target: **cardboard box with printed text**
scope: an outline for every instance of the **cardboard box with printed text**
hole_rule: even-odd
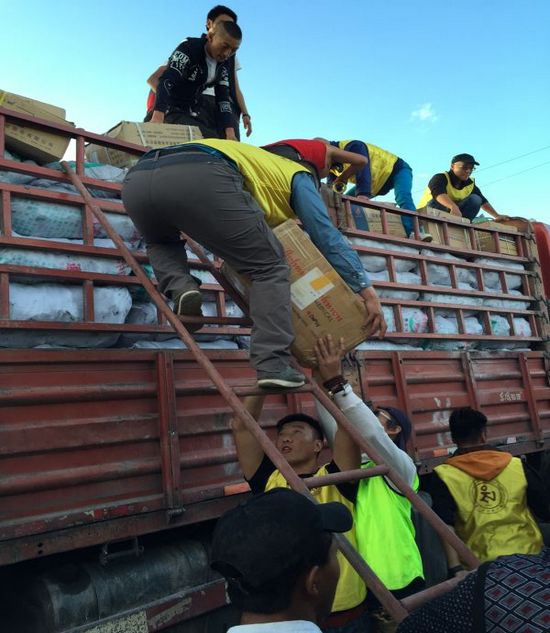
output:
[[[282,244],[290,270],[292,318],[295,336],[292,352],[304,367],[315,367],[317,363],[314,350],[317,341],[322,335],[330,334],[336,339],[343,336],[347,352],[366,339],[364,326],[366,315],[364,303],[347,285],[311,241],[308,235],[291,219],[274,229],[274,233]],[[251,282],[237,274],[228,266],[224,265],[223,272],[236,289],[244,295]]]
[[[456,248],[471,250],[472,248],[469,237],[469,232],[466,228],[462,228],[458,225],[453,223],[446,224],[449,241],[447,245]],[[433,244],[445,244],[444,225],[442,222],[436,222],[428,220],[419,222],[425,233],[431,234],[433,239]],[[418,213],[422,215],[436,217],[441,219],[458,221],[466,225],[472,224],[469,219],[457,216],[447,212],[435,208],[427,207],[419,210]]]
[[[175,145],[189,141],[202,138],[199,128],[193,126],[173,124],[130,122],[123,121],[104,134],[115,139],[154,149]],[[121,168],[130,167],[138,161],[139,156],[111,148],[95,144],[91,144],[86,147],[85,153],[88,161],[111,165]]]
[[[60,160],[65,153],[69,144],[70,137],[36,128],[23,125],[7,120],[5,128],[5,138],[6,148],[23,158],[33,160],[40,164],[44,164]],[[65,118],[65,109],[5,91],[0,91],[0,107],[30,116],[50,121],[57,124],[72,125]]]

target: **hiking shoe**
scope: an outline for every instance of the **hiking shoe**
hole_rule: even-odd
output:
[[[427,232],[420,231],[420,240],[424,242],[432,242],[433,240],[433,236],[429,233],[425,233]],[[409,239],[416,239],[415,233],[413,230],[409,235]]]
[[[174,312],[179,316],[202,316],[202,312],[201,308],[202,304],[202,296],[196,284],[190,282],[189,288],[178,295],[174,300]]]
[[[305,377],[303,374],[289,366],[277,372],[258,372],[258,378],[257,382],[259,387],[264,388],[296,388],[302,386],[305,382]]]

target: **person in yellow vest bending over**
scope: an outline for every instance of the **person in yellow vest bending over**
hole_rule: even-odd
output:
[[[385,476],[360,480],[355,508],[355,520],[358,549],[361,555],[390,591],[399,599],[403,598],[423,589],[425,585],[422,560],[415,538],[415,530],[412,520],[412,507],[410,502]],[[326,342],[319,341],[323,362],[319,362],[319,370],[325,386],[335,403],[388,465],[392,466],[405,481],[417,492],[419,487],[419,480],[415,464],[406,451],[406,445],[412,430],[411,421],[403,411],[392,407],[379,407],[373,410],[355,394],[341,373],[341,352],[330,339]],[[316,402],[318,415],[328,442],[332,446],[337,428],[336,421],[320,403]],[[369,592],[366,603],[376,623],[387,619],[373,593]],[[376,464],[365,455],[363,461],[362,468],[372,468]]]
[[[302,477],[321,476],[325,474],[360,468],[360,450],[348,434],[339,429],[335,436],[331,462],[321,465],[317,462],[324,445],[322,427],[315,418],[301,413],[287,415],[278,421],[276,446],[292,468]],[[368,630],[368,618],[364,604],[366,588],[364,583],[339,551],[340,575],[330,617],[323,632],[343,633]],[[260,445],[241,420],[234,418],[232,424],[238,459],[242,471],[254,494],[288,485],[281,473],[263,451]],[[358,487],[356,481],[343,484],[326,486],[310,490],[320,503],[340,502],[353,512]],[[244,405],[255,418],[259,419],[263,405],[264,396],[245,397]],[[346,535],[349,541],[356,547],[355,531],[353,527]]]
[[[458,535],[482,562],[493,560],[499,556],[511,554],[539,554],[543,545],[543,540],[533,512],[543,520],[550,519],[548,482],[544,482],[536,472],[518,458],[487,445],[487,418],[482,412],[469,408],[453,410],[449,422],[451,436],[458,448],[446,462],[435,467],[429,487],[433,500],[433,508],[444,521],[455,529]],[[446,547],[450,576],[461,572],[460,562],[453,549]]]
[[[190,276],[184,242],[180,236],[182,231],[224,260],[237,272],[251,277],[250,314],[253,321],[250,355],[251,363],[257,372],[259,387],[292,388],[304,384],[304,375],[290,366],[290,347],[293,340],[289,271],[282,247],[271,229],[290,219],[299,218],[312,241],[349,286],[364,301],[366,309],[366,336],[385,334],[386,326],[380,302],[357,254],[331,221],[312,176],[307,168],[253,146],[220,139],[204,139],[147,152],[129,172],[123,184],[122,195],[124,206],[147,243],[147,252],[161,291],[174,301],[176,313],[180,316],[201,316],[201,295],[198,283]]]
[[[411,194],[413,180],[412,169],[402,158],[373,144],[358,140],[327,141],[319,138],[334,147],[363,156],[367,159],[367,164],[354,175],[346,177],[349,172],[349,164],[332,163],[327,182],[330,186],[344,185],[348,182],[355,183],[355,188],[350,190],[349,194],[362,198],[370,199],[387,193],[393,189],[397,207],[413,211],[417,210]],[[401,220],[407,236],[414,237],[413,231],[414,227],[412,219],[407,216],[402,216]],[[422,241],[431,241],[432,237],[427,234],[422,233],[421,237]]]
[[[497,212],[483,195],[471,176],[478,163],[471,154],[463,153],[454,156],[451,161],[451,165],[449,171],[436,174],[431,179],[418,204],[419,209],[429,206],[438,209],[473,220],[478,214],[481,208],[491,215],[496,220],[505,220],[509,217],[501,215]]]

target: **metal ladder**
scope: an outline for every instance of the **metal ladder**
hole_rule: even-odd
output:
[[[61,163],[72,183],[76,188],[111,240],[115,243],[121,254],[147,292],[159,311],[171,325],[236,415],[242,420],[264,451],[292,488],[314,500],[309,489],[377,476],[384,476],[392,482],[411,504],[431,525],[438,535],[456,551],[464,563],[472,569],[477,568],[481,562],[459,538],[412,489],[391,466],[384,463],[380,455],[363,437],[313,379],[306,377],[306,384],[292,393],[311,393],[326,408],[336,421],[353,439],[363,452],[367,453],[376,466],[370,469],[360,469],[304,479],[300,478],[280,453],[258,423],[245,408],[233,389],[229,387],[215,367],[195,341],[183,323],[196,323],[201,321],[201,317],[186,317],[182,320],[169,308],[161,294],[150,280],[80,179],[66,162]],[[411,611],[427,601],[453,588],[457,583],[456,579],[446,581],[401,600],[395,598],[347,539],[339,533],[336,537],[339,548],[385,609],[396,622],[401,622]],[[216,267],[210,261],[197,243],[189,239],[189,244],[201,261],[209,267],[211,274],[246,314],[248,308],[245,302]],[[263,394],[267,393],[257,388],[244,391],[241,395]]]

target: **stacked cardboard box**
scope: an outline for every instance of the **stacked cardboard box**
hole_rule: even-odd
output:
[[[500,233],[498,238],[500,253],[508,255],[518,256],[517,242],[516,237],[512,234],[517,233],[517,228],[513,226],[492,221],[475,223],[476,229],[485,227],[507,232],[505,233]],[[476,230],[477,250],[495,253],[497,250],[494,238],[494,233],[487,231],[480,231]]]
[[[66,152],[71,137],[44,131],[40,129],[17,124],[7,120],[5,131],[5,140],[7,149],[27,159],[31,159],[41,164],[60,160]],[[66,114],[65,109],[12,93],[0,91],[0,107],[6,108],[25,115],[47,120],[57,124],[70,125],[65,118]]]
[[[171,124],[131,122],[122,121],[104,135],[118,140],[154,149],[175,145],[189,141],[202,138],[199,127]],[[91,144],[86,147],[86,157],[89,161],[116,166],[122,168],[129,167],[136,163],[139,158],[139,155],[131,154],[100,145]]]
[[[348,286],[294,221],[290,220],[273,229],[274,233],[282,244],[290,270],[292,318],[295,336],[292,352],[304,367],[313,367],[317,364],[314,350],[317,341],[322,335],[331,334],[335,340],[343,336],[346,351],[353,349],[366,338],[364,325],[366,314],[364,303]],[[245,288],[251,282],[244,279],[225,265],[223,269],[224,274],[241,293],[245,294]]]
[[[455,248],[468,249],[472,248],[469,237],[469,231],[455,224],[447,224],[447,231],[449,240],[448,245]],[[443,223],[428,220],[424,220],[420,223],[423,228],[424,232],[432,235],[434,244],[445,244],[444,229]],[[428,206],[424,209],[419,210],[419,214],[454,221],[458,221],[466,225],[471,225],[470,220],[466,218],[457,216],[447,212],[437,209]]]

